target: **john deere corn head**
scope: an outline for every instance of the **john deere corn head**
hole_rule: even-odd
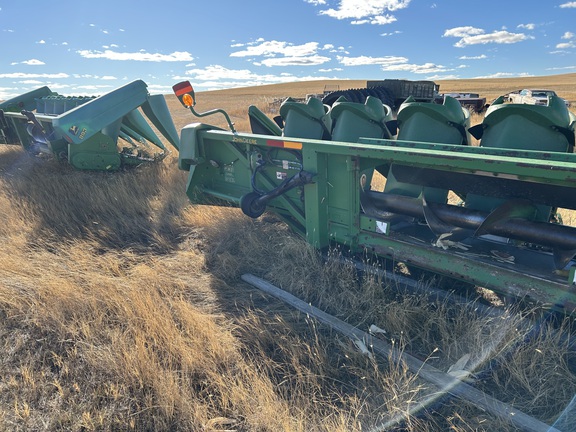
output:
[[[187,194],[194,203],[238,205],[246,215],[256,219],[266,210],[275,213],[314,246],[321,248],[338,245],[356,252],[371,253],[388,260],[448,276],[516,297],[526,297],[552,308],[571,311],[576,308],[576,228],[560,222],[556,209],[576,210],[576,156],[573,152],[575,118],[558,98],[550,98],[547,106],[505,104],[500,100],[491,105],[480,125],[470,127],[469,113],[455,100],[447,96],[441,104],[405,100],[394,119],[389,108],[370,96],[364,104],[339,99],[329,109],[315,98],[301,104],[287,98],[281,108],[279,121],[274,122],[253,106],[249,110],[253,133],[238,133],[199,123],[191,124],[182,129],[179,168],[189,171]],[[194,92],[188,81],[174,86],[175,92],[183,104],[199,117],[209,114],[195,112]],[[479,140],[480,145],[470,145],[471,133]]]
[[[142,81],[138,80],[99,97],[65,97],[53,92],[46,86],[0,103],[0,143],[11,144],[20,144],[24,149],[33,154],[51,154],[58,158],[67,159],[75,168],[90,170],[115,170],[124,164],[136,164],[161,159],[167,154],[167,149],[146,120],[144,115],[173,146],[179,148],[179,139],[163,95],[149,95],[146,84]],[[125,146],[120,148],[121,142]]]

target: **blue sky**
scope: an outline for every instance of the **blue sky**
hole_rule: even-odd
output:
[[[318,79],[468,79],[472,78],[537,76],[576,72],[576,1],[558,0],[214,0],[207,1],[193,0],[136,1],[132,0],[76,0],[28,1],[0,0],[0,100],[46,85],[63,95],[98,95],[136,79],[145,80],[151,93],[170,93],[172,84],[188,78],[197,91]]]

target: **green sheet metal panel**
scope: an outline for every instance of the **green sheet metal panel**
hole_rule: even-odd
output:
[[[70,142],[77,144],[81,143],[117,120],[143,104],[147,100],[148,94],[146,84],[140,80],[136,80],[100,97],[96,98],[65,113],[54,119],[53,124],[54,129],[58,131],[59,135],[66,138]],[[112,136],[114,140],[118,136]]]

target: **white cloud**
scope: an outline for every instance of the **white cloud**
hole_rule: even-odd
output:
[[[19,92],[17,88],[9,87],[0,87],[0,101],[8,100],[21,94],[23,92]]]
[[[435,81],[444,80],[455,80],[460,79],[460,76],[451,74],[453,75],[437,75],[427,76],[426,79],[429,80]]]
[[[32,65],[45,65],[45,63],[37,59],[32,59],[28,60],[21,62],[21,64]]]
[[[64,73],[46,74],[48,73],[41,74],[25,73],[18,72],[14,73],[0,73],[0,78],[19,79],[35,78],[58,79],[62,79],[69,78],[69,74]]]
[[[313,66],[323,64],[332,60],[328,57],[322,56],[318,54],[319,50],[334,52],[334,46],[330,44],[325,44],[321,48],[317,42],[310,42],[299,45],[294,45],[286,42],[276,41],[264,41],[260,38],[259,41],[244,45],[245,49],[231,53],[230,57],[266,57],[262,60],[252,62],[258,66],[263,65],[268,67],[279,66],[291,66],[295,65],[302,66]]]
[[[266,41],[256,45],[255,44],[249,45],[245,50],[233,52],[229,55],[232,57],[245,57],[262,56],[269,57],[279,55],[292,57],[313,55],[317,53],[319,44],[316,42],[310,42],[300,45],[293,45],[286,42],[274,41]]]
[[[103,89],[107,89],[113,87],[109,85],[79,85],[73,87],[72,90],[87,90],[91,91]]]
[[[390,56],[380,57],[360,56],[358,57],[341,57],[337,57],[339,62],[345,66],[351,66],[374,65],[385,65],[407,63],[408,59],[405,57]]]
[[[103,76],[88,74],[73,74],[73,77],[77,79],[99,80],[117,80],[118,78],[114,76],[108,75]]]
[[[186,77],[180,77],[176,76],[172,78],[174,81],[186,79],[202,82],[196,86],[209,89],[242,87],[247,86],[254,86],[287,82],[302,81],[322,79],[333,79],[329,77],[309,76],[298,77],[287,73],[283,73],[279,75],[269,74],[258,74],[246,69],[229,69],[219,65],[212,65],[202,69],[193,69],[186,71]]]
[[[569,66],[565,67],[554,67],[544,69],[546,70],[553,70],[551,71],[558,70],[575,70],[576,68],[576,66]]]
[[[368,19],[359,20],[355,20],[351,21],[352,26],[353,25],[361,25],[365,24],[380,25],[390,24],[397,21],[397,19],[392,15],[389,14],[385,15],[375,16]]]
[[[490,78],[515,78],[531,77],[534,75],[525,72],[521,73],[514,73],[498,72],[490,75],[480,76],[474,77],[474,79]]]
[[[567,31],[561,37],[561,39],[565,40],[568,42],[558,43],[555,47],[556,49],[563,50],[568,50],[574,48],[576,48],[576,36],[574,33]],[[552,52],[555,53],[559,53],[557,52]]]
[[[245,80],[253,80],[260,77],[256,74],[247,69],[237,70],[239,69],[230,69],[217,65],[212,65],[202,69],[193,69],[186,71],[186,75],[190,75],[195,80],[207,81],[212,80],[230,79]]]
[[[482,54],[483,55],[475,56],[465,56],[457,57],[461,60],[477,60],[486,59],[487,57],[486,55]]]
[[[46,43],[45,40],[41,40],[36,43],[40,44],[45,44]]]
[[[331,9],[320,11],[320,15],[327,15],[339,19],[345,19],[354,18],[359,19],[367,17],[380,15],[387,11],[394,11],[407,8],[411,0],[340,0],[340,4],[338,9]]]
[[[534,30],[536,26],[536,25],[532,23],[527,23],[529,24],[521,24],[516,27],[518,28],[530,30]]]
[[[526,35],[522,33],[511,33],[504,30],[496,31],[487,35],[483,29],[468,26],[466,27],[458,27],[445,30],[443,37],[457,37],[461,39],[453,45],[456,47],[463,47],[471,45],[494,43],[499,44],[509,44],[521,42],[530,39],[534,39],[534,37]]]
[[[462,38],[485,33],[483,29],[477,28],[470,26],[463,26],[445,30],[443,37],[457,37]]]
[[[386,33],[382,33],[379,35],[384,37],[388,36],[391,36],[399,34],[403,33],[402,32],[398,30],[395,30],[397,31]]]
[[[194,59],[189,52],[174,52],[170,54],[166,54],[141,52],[123,53],[110,50],[101,51],[85,50],[80,50],[76,52],[84,58],[98,58],[111,60],[128,61],[130,60],[135,61],[160,62],[192,61]]]
[[[311,66],[323,64],[332,60],[328,57],[317,55],[313,55],[311,56],[294,56],[290,57],[268,58],[263,60],[259,62],[253,63],[256,65],[263,65],[268,67],[277,66],[292,66],[296,65],[301,66]]]
[[[353,24],[371,24],[382,25],[397,21],[394,16],[385,12],[393,12],[402,9],[407,8],[412,0],[340,0],[338,10],[333,8],[321,10],[318,14],[328,16],[340,20],[351,19]],[[315,2],[313,4],[323,4],[326,2]]]
[[[427,63],[419,65],[415,64],[409,64],[406,57],[391,56],[377,57],[359,56],[361,57],[338,57],[338,61],[345,66],[379,65],[383,71],[395,71],[410,72],[420,74],[442,72],[451,70],[441,65],[437,65],[432,63]]]
[[[571,1],[573,2],[568,2],[560,5],[559,7],[562,8],[576,8],[576,1]]]
[[[396,71],[409,72],[419,74],[433,73],[444,72],[454,70],[445,67],[441,65],[437,65],[433,63],[426,63],[421,65],[404,63],[406,64],[399,64],[382,66],[382,71]]]

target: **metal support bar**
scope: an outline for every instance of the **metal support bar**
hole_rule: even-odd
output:
[[[521,430],[529,432],[560,432],[559,430],[544,423],[520,411],[505,403],[500,401],[473,387],[403,352],[381,340],[375,338],[363,331],[303,301],[287,292],[282,290],[266,281],[250,274],[243,274],[242,280],[259,289],[289,304],[298,310],[316,319],[349,338],[363,340],[368,340],[374,352],[398,362],[402,361],[407,365],[410,371],[427,381],[439,387],[441,394],[448,394],[467,401],[491,414],[504,419],[510,422]]]

